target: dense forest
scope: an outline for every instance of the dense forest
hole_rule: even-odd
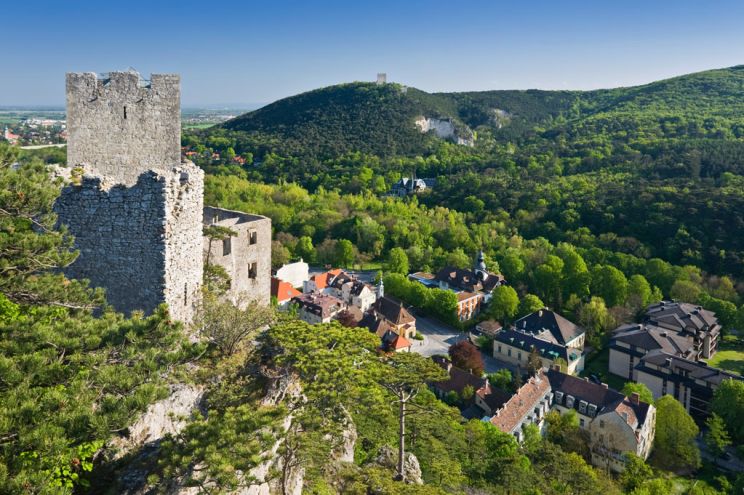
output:
[[[415,172],[420,177],[437,177],[437,186],[419,200],[430,208],[445,207],[466,214],[468,222],[499,223],[528,238],[544,237],[554,243],[565,241],[587,249],[596,246],[648,259],[657,257],[678,265],[694,264],[710,274],[740,279],[744,274],[744,236],[738,235],[743,226],[744,122],[741,94],[744,83],[744,66],[684,76],[639,87],[584,92],[494,91],[477,93],[429,94],[410,88],[404,92],[399,85],[353,84],[327,88],[282,100],[217,127],[183,136],[186,147],[199,152],[215,150],[221,158],[204,158],[197,152],[196,161],[214,175],[232,175],[263,183],[295,182],[312,193],[320,188],[345,193],[386,193],[397,179]],[[418,133],[412,122],[416,115],[447,117],[474,130],[477,137],[472,148]],[[237,155],[248,159],[244,165],[236,165],[230,158]]]

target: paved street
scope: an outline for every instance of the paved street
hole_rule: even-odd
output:
[[[424,341],[419,341],[412,338],[412,351],[427,357],[439,354],[446,355],[450,346],[462,340],[466,340],[468,335],[456,329],[437,320],[416,314],[416,326],[419,333],[424,336]],[[507,368],[513,371],[515,367],[511,365],[498,361],[488,353],[482,352],[486,372],[491,373],[503,368]]]

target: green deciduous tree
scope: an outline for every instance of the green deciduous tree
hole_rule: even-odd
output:
[[[740,444],[744,444],[744,421],[742,421],[742,411],[744,411],[744,382],[738,380],[729,379],[723,380],[715,392],[711,407],[713,412],[720,416],[724,422],[727,430],[733,440]]]
[[[628,292],[628,281],[623,273],[612,265],[597,265],[592,270],[592,281],[591,285],[592,293],[602,297],[606,303],[610,307],[624,304],[627,298]]]
[[[409,264],[408,257],[404,249],[398,247],[391,249],[388,257],[387,268],[389,272],[407,275],[409,272]]]
[[[623,394],[629,397],[634,393],[638,393],[640,400],[649,404],[653,404],[654,400],[653,395],[651,391],[645,384],[636,382],[626,382],[621,391]]]
[[[519,317],[525,316],[545,307],[545,305],[539,297],[532,294],[526,294],[522,299],[519,304],[517,315]]]
[[[694,421],[679,402],[670,395],[665,395],[656,401],[657,415],[656,431],[653,460],[656,464],[665,469],[675,470],[689,470],[696,469],[700,464],[700,453],[694,439],[700,431]]]
[[[491,299],[488,306],[487,311],[488,316],[497,320],[505,324],[512,320],[516,316],[519,305],[519,299],[516,291],[511,286],[499,286],[493,290]]]
[[[717,459],[721,457],[725,451],[726,448],[732,443],[724,422],[721,417],[714,413],[706,420],[706,425],[708,429],[705,434],[705,442],[710,453]]]

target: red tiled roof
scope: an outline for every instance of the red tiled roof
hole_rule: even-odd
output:
[[[490,422],[504,432],[509,433],[513,432],[519,425],[523,418],[529,414],[539,403],[545,395],[549,392],[551,388],[549,380],[541,372],[536,376],[531,378],[492,416]]]
[[[277,301],[281,303],[290,299],[297,296],[301,295],[302,293],[296,289],[289,283],[276,278],[277,277],[271,277],[271,296],[276,297]]]
[[[391,347],[395,350],[397,350],[411,347],[412,344],[405,337],[401,335],[397,335],[397,336],[393,341]]]

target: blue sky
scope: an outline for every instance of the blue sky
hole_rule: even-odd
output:
[[[701,1],[675,0],[497,1],[463,0],[394,1],[382,0],[311,1],[145,1],[7,0],[1,9],[4,54],[0,61],[0,105],[64,104],[64,72],[123,70],[131,66],[146,74],[153,72],[181,73],[184,106],[268,102],[313,88],[352,80],[373,80],[377,72],[388,72],[388,79],[430,91],[450,91],[523,88],[580,89],[634,85],[685,73],[744,63],[744,3],[740,0]]]

